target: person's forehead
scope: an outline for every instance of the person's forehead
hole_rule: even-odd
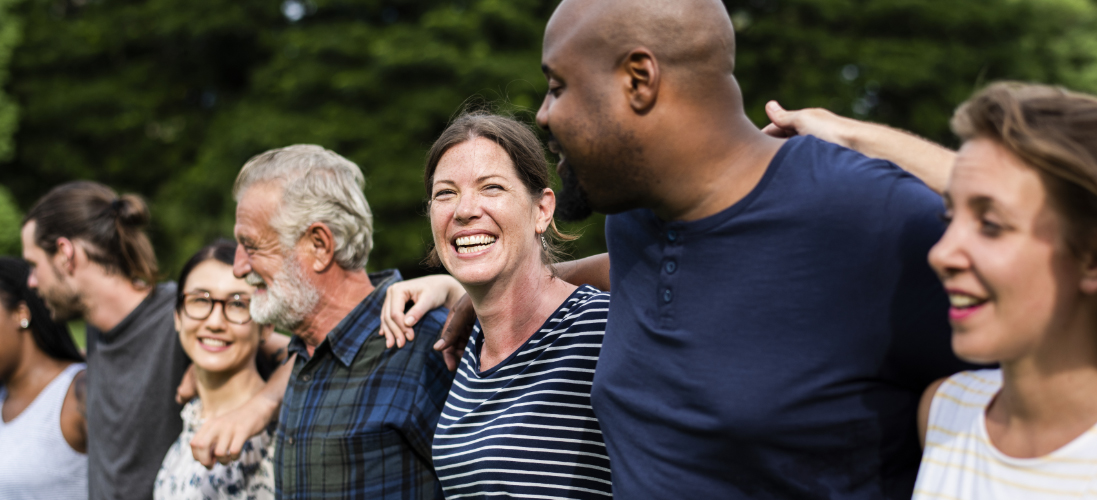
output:
[[[270,218],[278,208],[278,204],[282,194],[282,186],[272,182],[265,182],[247,188],[240,197],[236,212],[236,230],[238,234],[242,231],[246,233],[260,233],[269,227]]]
[[[510,157],[503,148],[493,141],[479,137],[455,146],[445,153],[439,161],[435,177],[435,183],[455,180],[455,178],[477,178],[487,175],[507,175],[515,173]]]
[[[1041,205],[1046,196],[1041,179],[1035,169],[1025,164],[1022,160],[992,141],[986,140],[978,140],[966,142],[957,156],[949,189],[953,203],[961,202],[960,198],[988,198],[1003,204],[1014,206]]]
[[[584,2],[565,1],[561,3],[550,19],[546,27],[543,45],[542,60],[543,68],[555,71],[570,66],[584,57],[590,55],[589,51],[578,50],[583,47],[590,48],[595,37],[591,30],[595,28],[589,18],[583,14],[585,10],[589,10]]]
[[[222,294],[239,293],[243,294],[250,293],[251,287],[242,279],[233,276],[231,266],[215,259],[209,259],[195,266],[187,278],[185,288],[188,292],[200,289],[216,294]]]

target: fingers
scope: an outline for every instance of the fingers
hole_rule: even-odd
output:
[[[194,459],[208,469],[212,468],[215,462],[212,452],[212,443],[208,436],[204,425],[196,434],[190,443]]]
[[[216,454],[216,458],[219,463],[226,465],[238,459],[241,455],[243,446],[249,437],[246,432],[234,432],[228,445],[221,451],[219,446]]]
[[[787,130],[779,127],[772,123],[762,129],[762,132],[772,137],[779,138],[787,138],[791,137],[796,134],[791,133]]]
[[[783,128],[787,128],[791,126],[790,115],[777,101],[772,100],[766,103],[765,110],[767,115],[773,123]]]
[[[454,342],[457,337],[463,337],[467,338],[475,321],[475,312],[472,307],[471,300],[466,295],[460,298],[451,310],[443,327],[441,337],[434,345],[434,350],[441,351]]]
[[[177,404],[184,404],[195,397],[197,392],[196,383],[194,376],[194,366],[190,365],[184,373],[183,377],[177,389],[175,400]]]
[[[409,337],[407,331],[411,329],[404,327],[404,306],[410,300],[417,300],[412,291],[408,290],[401,282],[391,286],[387,291],[381,314],[382,323],[379,333],[386,337],[386,347],[390,348],[395,345],[402,348],[405,344],[414,334]]]

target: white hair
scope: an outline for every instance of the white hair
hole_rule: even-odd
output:
[[[241,169],[233,188],[234,199],[238,202],[246,189],[257,183],[276,181],[283,187],[282,201],[278,212],[271,217],[270,223],[277,233],[284,251],[292,249],[310,225],[317,222],[325,224],[333,234],[335,247],[334,256],[336,263],[345,270],[364,269],[372,246],[372,214],[363,192],[365,182],[363,173],[356,164],[333,152],[316,145],[294,145],[268,151],[251,158]]]

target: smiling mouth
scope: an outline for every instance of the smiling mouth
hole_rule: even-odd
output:
[[[232,343],[221,340],[210,338],[200,338],[199,342],[205,346],[215,348],[219,348],[226,347]]]
[[[968,310],[976,308],[988,302],[988,299],[982,298],[960,293],[949,293],[949,299],[951,307],[958,310]]]
[[[494,244],[497,238],[492,235],[479,235],[460,237],[455,240],[455,246],[458,253],[461,254],[473,253],[482,251]]]

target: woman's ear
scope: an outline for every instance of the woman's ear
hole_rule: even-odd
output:
[[[16,308],[15,315],[14,315],[20,328],[28,328],[33,319],[29,308],[25,302],[19,302]]]
[[[547,231],[553,219],[556,202],[554,191],[550,188],[545,188],[537,202],[537,214],[536,225],[538,232],[543,233]]]

